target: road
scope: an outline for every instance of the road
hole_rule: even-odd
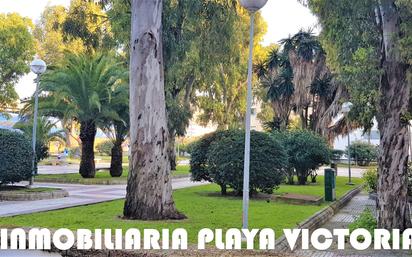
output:
[[[357,178],[361,178],[363,174],[367,169],[368,168],[351,168],[351,171],[352,177]],[[348,177],[349,172],[348,168],[344,167],[339,167],[338,170],[337,175],[339,176]],[[318,172],[318,175],[324,175],[324,169],[330,167],[323,166],[325,167],[321,167]]]
[[[79,171],[79,164],[69,164],[65,165],[39,165],[38,168],[38,174],[63,174],[78,173]],[[110,163],[96,163],[96,169],[109,169],[110,167]],[[177,163],[180,165],[190,165],[189,160],[182,160]]]
[[[36,183],[34,187],[40,187],[61,188],[69,192],[69,197],[57,199],[52,199],[32,201],[8,201],[0,202],[0,217],[14,216],[19,215],[54,210],[103,202],[124,198],[126,194],[126,185],[91,185],[69,184],[41,183]],[[171,180],[173,189],[186,188],[201,185],[206,183],[193,182],[188,178],[179,178]]]

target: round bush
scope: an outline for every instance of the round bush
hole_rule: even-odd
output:
[[[30,142],[23,135],[19,133],[1,129],[0,130],[0,185],[11,183],[16,183],[30,178],[32,171],[32,159],[33,153]]]
[[[287,164],[287,158],[286,153],[280,143],[275,140],[265,133],[252,131],[251,136],[250,175],[250,192],[255,193],[259,191],[266,193],[272,193],[284,180],[284,170]],[[244,131],[230,131],[225,136],[214,141],[210,146],[207,156],[207,168],[210,176],[213,182],[221,186],[223,195],[225,193],[226,187],[230,187],[238,194],[242,193],[243,187],[244,144]]]
[[[215,141],[220,140],[225,137],[231,134],[231,131],[218,131],[211,133],[204,136],[199,140],[191,143],[190,150],[191,159],[190,160],[190,165],[191,177],[193,181],[206,181],[213,182],[212,178],[210,177],[209,172],[207,168],[207,154],[209,150],[210,145]]]
[[[314,176],[313,172],[320,167],[320,166],[329,162],[331,153],[329,148],[325,139],[318,135],[308,130],[292,130],[294,131],[276,132],[272,135],[281,141],[288,153],[288,177],[289,183],[293,183],[293,177],[295,173],[298,178],[298,183],[302,185],[306,184],[309,175]]]

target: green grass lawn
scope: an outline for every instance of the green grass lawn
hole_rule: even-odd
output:
[[[310,184],[302,186],[290,185],[282,185],[275,193],[289,193],[302,194],[318,196],[324,196],[324,176],[317,176],[317,184]],[[336,194],[337,198],[341,197],[348,191],[354,188],[356,186],[345,185],[348,181],[348,177],[336,177]],[[360,178],[352,178],[352,182],[356,184],[356,185],[360,185],[364,181]]]
[[[97,172],[95,178],[89,179],[82,178],[79,173],[65,174],[41,174],[36,176],[35,180],[39,182],[43,181],[44,182],[48,182],[57,181],[61,183],[78,183],[82,184],[82,183],[86,184],[99,183],[99,182],[103,183],[109,181],[117,181],[124,182],[127,180],[128,172],[128,168],[124,167],[122,175],[123,176],[115,178],[111,177],[109,171],[105,170],[100,170],[102,171]],[[187,165],[178,165],[176,171],[172,171],[172,176],[176,177],[177,176],[184,176],[189,174],[190,167]]]
[[[120,229],[136,228],[140,229],[149,228],[159,229],[166,228],[170,229],[181,228],[187,229],[190,242],[195,242],[197,233],[202,228],[220,228],[224,229],[241,227],[242,207],[242,197],[224,197],[217,195],[219,187],[213,184],[209,185],[177,190],[173,193],[177,208],[187,216],[187,220],[177,221],[127,221],[121,219],[124,201],[120,200],[98,204],[48,212],[1,218],[0,227],[26,227],[67,228],[75,230],[80,228],[93,229],[101,228]],[[321,206],[305,205],[295,205],[278,202],[251,199],[250,204],[250,228],[272,228],[276,230],[279,237],[283,228],[292,228],[326,206],[325,202]],[[320,177],[317,185],[295,186],[282,185],[277,192],[283,192],[318,195],[323,197],[323,178]],[[345,186],[346,178],[337,178],[337,190],[339,197],[355,186]],[[360,179],[354,179],[354,183],[360,183]]]

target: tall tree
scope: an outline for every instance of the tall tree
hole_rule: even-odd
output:
[[[322,42],[328,54],[328,61],[348,87],[350,94],[360,101],[356,101],[355,105],[364,105],[356,109],[357,115],[352,117],[365,126],[370,126],[372,116],[376,113],[380,135],[378,199],[378,224],[380,228],[404,230],[411,225],[407,195],[407,167],[409,143],[408,126],[410,118],[410,95],[411,81],[407,78],[411,71],[412,62],[410,56],[412,33],[411,29],[412,5],[409,1],[384,0],[352,1],[346,0],[340,1],[324,0],[320,1],[309,1],[309,6],[319,17],[323,27]],[[358,69],[354,67],[360,63],[366,64],[364,69]]]
[[[67,40],[64,32],[63,31],[63,27],[68,15],[68,10],[63,6],[47,6],[36,23],[34,31],[34,35],[37,42],[39,56],[50,66],[59,64],[57,63],[64,59],[64,54],[66,51],[74,53],[83,53],[85,50],[83,43],[81,39]]]
[[[99,4],[95,1],[71,0],[70,6],[67,12],[67,16],[62,25],[63,36],[66,41],[81,40],[85,49],[89,53],[93,53],[100,50],[100,51],[104,49],[109,50],[113,47],[115,42],[111,30],[111,24],[108,17]]]
[[[207,50],[200,60],[207,60],[203,67],[202,73],[205,78],[199,89],[202,93],[197,100],[197,106],[200,112],[198,119],[200,123],[205,125],[211,122],[215,124],[220,128],[237,127],[242,127],[243,123],[246,106],[246,76],[248,52],[249,14],[241,7],[217,2],[216,6],[210,8],[209,12],[213,10],[213,14],[207,13],[210,17],[208,21],[209,26],[202,29],[204,36],[201,47]],[[255,17],[254,46],[258,51],[261,48],[260,43],[266,30],[266,23],[258,12]]]
[[[8,109],[17,107],[18,96],[15,90],[14,86],[18,81],[20,77],[29,71],[29,63],[32,59],[34,54],[34,40],[32,35],[30,32],[33,26],[30,20],[17,14],[13,13],[11,14],[0,14],[0,61],[0,114],[7,111]]]
[[[156,220],[163,219],[177,219],[185,217],[176,210],[172,195],[172,188],[170,174],[170,165],[168,152],[169,136],[167,121],[164,82],[162,27],[162,16],[163,4],[162,0],[149,1],[133,0],[131,8],[132,12],[131,27],[130,81],[130,134],[131,156],[129,163],[129,174],[124,214],[125,218],[134,219]]]
[[[294,107],[291,100],[295,90],[293,82],[293,71],[287,55],[280,51],[279,51],[277,47],[270,50],[266,59],[254,66],[255,72],[259,79],[260,86],[264,88],[266,93],[266,99],[270,102],[275,114],[272,121],[267,122],[265,126],[272,129],[286,129],[288,125],[290,115]]]
[[[94,147],[95,136],[97,131],[97,127],[101,121],[109,119],[120,119],[119,115],[110,107],[113,92],[120,86],[124,71],[121,63],[116,63],[115,59],[106,54],[84,55],[86,54],[76,55],[72,54],[66,56],[65,61],[55,69],[48,72],[42,77],[41,91],[46,93],[40,106],[41,110],[45,115],[69,119],[80,123],[80,137],[82,150],[79,173],[85,178],[92,178],[95,176]]]
[[[247,53],[247,43],[244,39],[248,37],[248,15],[242,12],[238,13],[236,2],[229,0],[196,1],[186,0],[164,0],[162,33],[164,38],[163,50],[164,54],[166,106],[167,110],[169,133],[169,151],[172,169],[176,166],[174,155],[174,148],[175,137],[184,135],[196,105],[203,113],[205,121],[209,117],[216,117],[216,123],[226,123],[221,126],[234,123],[238,126],[243,116],[245,106],[244,93],[244,78]],[[124,28],[130,28],[130,1],[118,0],[104,0],[108,15],[111,21],[113,32],[120,48],[125,49],[129,48],[130,37]],[[259,15],[256,22],[256,33],[255,40],[260,41],[264,33],[265,25]],[[226,91],[226,106],[234,112],[226,111],[228,119],[224,122],[225,110],[219,103],[222,91]],[[199,92],[202,92],[209,97],[199,97]]]
[[[86,1],[72,0],[68,9],[63,6],[47,6],[41,16],[34,29],[34,34],[38,48],[38,54],[50,67],[58,65],[63,61],[67,52],[75,54],[84,54],[85,52],[92,53],[103,49],[108,49],[115,44],[112,37],[111,28],[108,19],[101,6],[92,1]],[[79,129],[79,124],[72,120],[63,117],[61,121],[66,135],[66,145],[70,147],[77,144],[81,146],[81,141],[78,136]]]
[[[409,129],[410,111],[410,98],[411,82],[407,78],[407,72],[411,70],[411,63],[407,63],[400,51],[400,46],[399,41],[407,37],[403,32],[400,26],[406,26],[401,17],[401,6],[398,5],[395,0],[381,0],[377,11],[379,20],[378,24],[381,28],[381,62],[382,74],[380,78],[380,85],[379,89],[381,97],[378,109],[378,114],[379,130],[381,134],[380,141],[379,171],[378,194],[378,223],[380,227],[387,229],[399,228],[403,230],[411,226],[411,219],[408,198],[408,165],[410,140],[408,131]],[[408,36],[412,39],[412,33]],[[412,17],[411,12],[408,18]]]
[[[123,150],[122,145],[126,139],[129,133],[130,124],[129,119],[129,88],[127,84],[127,80],[128,74],[125,75],[121,82],[122,85],[117,87],[117,88],[112,94],[110,105],[110,109],[117,113],[119,117],[111,118],[107,116],[101,126],[101,127],[112,141],[113,145],[111,150],[111,154],[110,173],[112,177],[121,177],[123,170],[122,163],[123,165]]]
[[[336,113],[336,107],[340,97],[342,96],[341,85],[334,80],[332,74],[326,64],[324,51],[317,36],[310,31],[301,30],[296,34],[280,41],[282,47],[280,51],[277,46],[270,50],[266,59],[260,62],[255,65],[255,72],[259,79],[259,83],[266,90],[266,98],[271,104],[275,115],[273,121],[267,122],[266,125],[271,128],[286,129],[289,123],[290,115],[293,112],[299,116],[301,121],[300,123],[303,128],[309,128],[324,136],[334,135],[329,127],[332,118]]]

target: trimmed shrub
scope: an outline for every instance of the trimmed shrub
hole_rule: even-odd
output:
[[[204,136],[198,141],[191,143],[190,150],[191,157],[190,161],[191,177],[193,181],[205,181],[214,182],[210,176],[209,172],[207,168],[207,154],[209,150],[210,145],[215,141],[219,140],[229,135],[230,135],[231,131],[218,131],[211,133]]]
[[[96,149],[99,154],[107,156],[111,156],[113,145],[114,145],[112,141],[108,140],[101,143],[96,146]]]
[[[206,180],[220,185],[222,194],[225,194],[227,187],[231,188],[238,194],[242,193],[243,185],[244,143],[244,131],[234,130],[216,132],[208,135],[201,139],[193,149],[191,163],[192,178],[196,180]],[[252,131],[251,136],[250,178],[250,192],[255,193],[259,191],[266,193],[272,193],[284,179],[284,173],[287,163],[287,155],[280,143],[265,133]]]
[[[31,145],[27,138],[20,133],[6,130],[0,129],[0,185],[12,183],[16,183],[30,178],[32,173],[32,163],[33,153]]]
[[[378,178],[377,170],[376,168],[373,168],[369,169],[364,173],[362,177],[365,182],[365,185],[366,189],[369,193],[376,192],[377,192],[377,188]]]
[[[285,148],[288,154],[288,183],[293,185],[293,177],[295,173],[298,178],[298,183],[301,185],[305,185],[310,174],[316,180],[316,176],[312,173],[322,165],[329,163],[331,154],[329,148],[325,139],[318,135],[308,130],[294,130],[292,131],[274,132],[273,136],[281,141]]]
[[[376,160],[377,158],[378,153],[377,148],[376,146],[365,142],[356,141],[350,144],[350,155],[352,159],[356,161],[356,163],[360,166],[367,166],[371,163],[369,162]],[[348,152],[348,149],[346,149],[346,152]]]
[[[251,134],[250,171],[250,192],[255,193],[259,191],[271,194],[284,180],[284,170],[287,164],[287,155],[280,143],[275,140],[265,133],[252,131]],[[238,195],[243,191],[244,146],[244,131],[233,131],[230,135],[212,143],[207,155],[208,170],[214,182],[223,187],[227,186],[233,189]]]

